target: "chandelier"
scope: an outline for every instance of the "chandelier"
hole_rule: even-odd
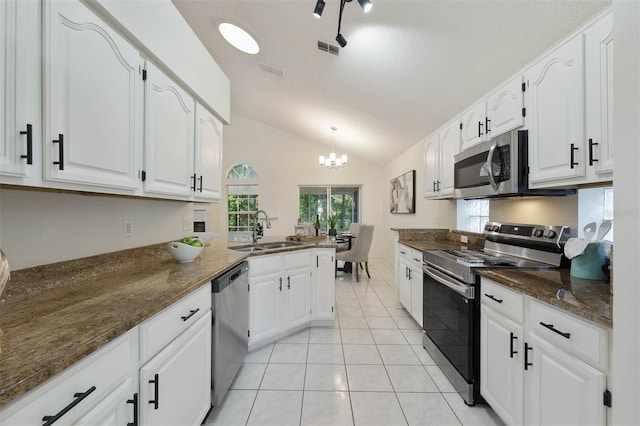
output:
[[[334,143],[336,127],[332,126],[331,128],[332,132],[332,151],[326,158],[323,154],[319,156],[319,165],[324,166],[331,169],[340,167],[347,164],[348,159],[346,154],[342,154],[341,156],[337,156],[335,152]]]
[[[340,0],[340,5],[338,25],[336,40],[340,45],[343,49],[346,45],[347,41],[341,33],[341,26],[343,13],[346,2],[350,2],[353,0]],[[322,14],[325,4],[325,0],[317,0],[316,5],[314,9],[313,15],[317,18],[321,18]],[[357,0],[365,14],[371,10],[372,6],[371,0]]]

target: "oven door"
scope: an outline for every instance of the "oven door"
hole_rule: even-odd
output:
[[[454,197],[459,198],[469,198],[500,195],[515,192],[517,188],[517,167],[518,135],[514,132],[509,132],[466,150],[454,156]]]
[[[477,376],[477,354],[474,348],[478,345],[479,333],[479,325],[477,308],[474,296],[474,286],[463,283],[427,265],[423,265],[423,327],[426,335],[449,362],[465,380],[468,383],[475,383]]]

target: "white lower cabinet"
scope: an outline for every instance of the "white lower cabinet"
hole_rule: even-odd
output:
[[[199,425],[211,406],[211,312],[207,311],[204,315],[144,366],[140,370],[140,417],[142,425]]]
[[[398,297],[399,301],[412,316],[417,323],[421,326],[423,325],[423,286],[422,263],[422,252],[400,244],[398,250],[398,259],[399,261],[397,273],[398,291]]]
[[[527,296],[515,292],[483,277],[481,285],[481,394],[506,424],[545,425],[606,425],[606,408],[603,402],[606,389],[606,377],[608,362],[608,330]]]
[[[315,250],[305,249],[282,254],[264,255],[249,258],[250,270],[250,328],[249,345],[254,346],[274,340],[291,330],[298,329],[314,320],[333,320],[334,268],[333,260],[335,251],[331,249]]]
[[[136,366],[138,355],[136,351],[138,334],[135,328],[84,359],[8,405],[3,407],[0,416],[0,424],[12,425],[59,424],[106,424],[125,425],[134,420],[134,406],[126,402],[134,399],[138,388]],[[103,418],[107,423],[101,423]]]

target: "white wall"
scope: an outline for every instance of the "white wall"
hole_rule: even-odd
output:
[[[223,170],[225,174],[232,165],[243,162],[251,164],[257,171],[259,175],[257,182],[260,187],[259,206],[271,216],[278,218],[272,221],[272,228],[264,230],[266,236],[281,236],[294,235],[294,228],[299,215],[299,185],[361,185],[361,222],[375,225],[374,238],[370,254],[373,257],[381,256],[384,250],[385,216],[387,205],[388,182],[385,178],[381,167],[350,155],[348,165],[340,169],[329,170],[318,165],[318,156],[322,154],[326,155],[330,150],[329,146],[305,140],[258,121],[240,115],[232,114],[232,124],[224,127]],[[220,228],[226,227],[227,204],[223,202],[219,205]]]
[[[613,397],[613,424],[620,425],[638,424],[640,417],[640,312],[640,243],[640,130],[640,2],[633,0],[613,0],[614,20],[614,141],[615,163],[614,186],[614,219],[617,231],[615,240],[613,278],[614,297],[613,316],[613,349],[612,362],[613,374],[608,381]]]
[[[30,267],[173,240],[189,234],[181,229],[183,216],[193,216],[191,203],[170,201],[114,197],[88,194],[84,195],[0,189],[0,246],[7,256],[12,270]],[[133,225],[131,237],[124,238],[123,223],[125,218],[131,219]]]

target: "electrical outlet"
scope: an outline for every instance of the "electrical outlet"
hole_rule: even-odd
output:
[[[130,237],[132,234],[132,223],[130,219],[124,219],[123,226],[123,231],[124,237]]]
[[[468,237],[464,235],[461,235],[461,242],[464,243],[468,243]]]
[[[183,230],[186,231],[191,231],[192,229],[192,218],[189,216],[184,216],[183,219]]]

